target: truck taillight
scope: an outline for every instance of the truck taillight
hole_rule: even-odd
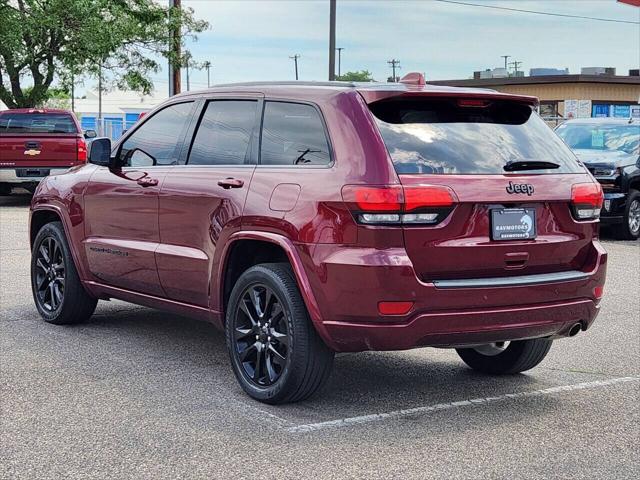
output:
[[[77,137],[76,141],[77,151],[77,161],[82,162],[86,162],[87,160],[87,145],[83,137]]]
[[[604,199],[602,189],[600,183],[582,183],[572,185],[571,196],[571,203],[574,215],[577,220],[590,220],[599,218]]]
[[[396,185],[372,186],[346,185],[342,190],[343,199],[353,211],[357,221],[362,224],[373,225],[431,225],[439,223],[449,214],[457,200],[455,194],[449,187],[436,185],[418,185],[406,186]]]

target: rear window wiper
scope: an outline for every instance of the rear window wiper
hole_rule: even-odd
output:
[[[513,160],[507,162],[503,167],[504,170],[509,172],[512,171],[529,170],[552,169],[560,168],[560,164],[554,162],[546,161],[519,160],[518,161]]]
[[[307,150],[301,151],[303,150],[298,150],[298,153],[303,152],[298,156],[294,162],[294,165],[297,165],[301,163],[309,163],[312,161],[304,157],[309,153],[320,153],[320,150],[313,150],[309,148],[305,149]]]

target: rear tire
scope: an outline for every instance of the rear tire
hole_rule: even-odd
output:
[[[635,240],[640,238],[640,191],[631,189],[629,193],[623,219],[623,223],[615,226],[614,228],[614,232],[617,238],[624,240]]]
[[[546,356],[549,351],[552,344],[552,339],[544,338],[510,342],[502,351],[499,347],[492,348],[495,344],[474,348],[466,348],[456,349],[458,354],[465,363],[473,369],[484,373],[498,375],[519,373],[533,368],[539,364]]]
[[[328,379],[333,364],[334,352],[329,349],[320,338],[313,327],[290,266],[281,263],[255,265],[243,273],[234,286],[228,302],[225,329],[228,348],[234,373],[244,391],[255,400],[270,404],[279,404],[304,400],[314,394]]]
[[[62,224],[58,222],[52,222],[44,225],[37,234],[33,246],[31,264],[31,280],[33,297],[39,313],[46,322],[59,325],[80,323],[91,317],[97,305],[97,299],[89,295],[81,284],[66,238]]]

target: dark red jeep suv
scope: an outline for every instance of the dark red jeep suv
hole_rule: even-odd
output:
[[[306,399],[328,379],[335,352],[407,349],[428,346],[455,348],[469,367],[495,375],[529,370],[543,360],[554,340],[588,329],[597,315],[605,281],[606,253],[598,241],[598,219],[602,202],[601,187],[536,113],[537,99],[482,90],[427,86],[419,74],[397,84],[303,83],[261,83],[228,85],[172,97],[149,114],[112,147],[108,139],[95,139],[91,145],[88,163],[42,181],[33,199],[31,216],[32,286],[36,305],[44,320],[61,325],[89,319],[99,299],[115,298],[206,320],[225,330],[232,367],[243,389],[254,398],[271,404]]]

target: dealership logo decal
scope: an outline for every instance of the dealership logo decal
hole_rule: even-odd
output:
[[[534,192],[534,186],[530,184],[514,184],[510,181],[509,184],[506,188],[507,193],[512,194],[522,194],[526,193],[530,197]]]
[[[500,233],[502,239],[507,239],[528,238],[532,232],[534,227],[534,222],[532,217],[528,214],[524,214],[520,219],[520,224],[500,225],[495,226],[495,231]]]

